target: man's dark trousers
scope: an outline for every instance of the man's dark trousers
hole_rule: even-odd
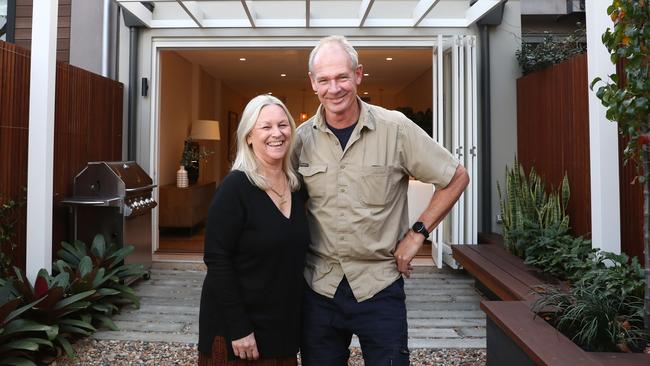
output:
[[[303,305],[303,319],[301,349],[301,358],[303,366],[346,366],[349,356],[349,347],[353,333],[358,336],[361,345],[365,366],[400,366],[409,365],[408,336],[405,300],[404,281],[400,278],[368,300],[357,302],[345,276],[338,287],[333,299],[328,298],[313,291],[307,285]]]

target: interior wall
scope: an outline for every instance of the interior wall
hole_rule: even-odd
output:
[[[221,125],[221,139],[218,143],[217,150],[219,156],[217,176],[218,178],[217,182],[220,182],[230,170],[232,164],[231,159],[233,159],[236,148],[236,143],[235,139],[236,131],[242,111],[250,98],[244,96],[222,83],[220,83],[220,97],[221,113],[220,117]]]
[[[196,98],[198,102],[196,114],[196,119],[209,120],[219,120],[217,112],[217,103],[215,98],[216,92],[216,80],[201,68],[197,66],[197,71],[198,77],[194,86],[196,89]],[[213,182],[220,181],[219,176],[219,163],[221,156],[218,145],[219,141],[199,141],[200,148],[214,153],[208,156],[200,162],[199,178],[199,182]]]
[[[192,111],[191,109],[192,81],[187,76],[192,74],[192,65],[173,51],[161,52],[160,59],[161,74],[160,85],[160,130],[159,139],[160,153],[159,186],[175,184],[175,178],[183,148],[185,136],[189,135]]]
[[[432,69],[430,68],[419,77],[412,82],[399,92],[395,97],[395,101],[396,107],[412,107],[414,112],[423,111],[429,108],[432,109],[433,94],[432,77],[433,79]]]

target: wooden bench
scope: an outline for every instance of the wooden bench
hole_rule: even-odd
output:
[[[452,245],[453,258],[476,279],[478,287],[485,292],[485,288],[490,292],[485,294],[489,298],[494,300],[498,299],[506,301],[524,301],[528,303],[535,300],[534,289],[547,285],[545,281],[539,278],[539,271],[529,266],[525,265],[521,259],[507,252],[501,244],[480,244],[478,245]],[[497,298],[491,296],[493,293]]]
[[[537,287],[550,285],[541,278],[538,270],[524,264],[522,260],[506,251],[502,244],[492,239],[490,244],[468,245],[452,245],[453,258],[468,271],[476,280],[478,288],[490,299],[504,301],[481,301],[481,309],[486,313],[487,351],[487,366],[515,365],[520,366],[534,365],[573,366],[642,366],[650,365],[650,355],[638,354],[587,352],[579,347],[543,319],[535,316],[531,309],[531,304],[537,297],[534,292]]]

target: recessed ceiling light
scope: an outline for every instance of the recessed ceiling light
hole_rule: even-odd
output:
[[[394,59],[392,57],[388,57],[387,56],[386,61],[391,61]]]
[[[362,75],[366,76],[369,76],[369,73],[365,73]]]
[[[279,75],[282,77],[286,77],[286,75],[287,74],[283,73]]]
[[[246,61],[246,58],[242,57],[238,59],[241,61]]]
[[[368,95],[370,93],[366,91],[367,92],[363,92],[364,95]]]

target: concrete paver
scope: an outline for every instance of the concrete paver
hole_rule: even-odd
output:
[[[461,273],[448,269],[439,270],[431,267],[416,267],[410,279],[405,279],[405,285],[409,330],[409,348],[485,348],[485,315],[479,308],[480,296],[474,291],[472,279]],[[94,334],[94,338],[104,340],[136,340],[158,342],[177,342],[195,344],[198,340],[198,318],[201,288],[205,272],[198,270],[183,270],[159,269],[153,268],[150,281],[141,281],[135,285],[135,291],[141,298],[141,309],[124,309],[113,318],[120,331],[100,331]],[[358,346],[358,339],[354,337],[351,346]]]

